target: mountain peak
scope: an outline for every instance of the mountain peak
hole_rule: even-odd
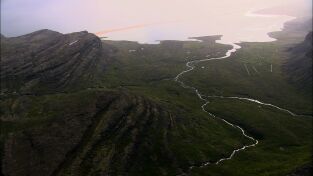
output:
[[[83,84],[95,77],[97,73],[103,70],[106,60],[107,53],[104,52],[101,41],[97,36],[86,31],[63,34],[45,29],[21,36],[9,38],[1,43],[4,47],[1,48],[2,63],[1,66],[1,80],[8,89],[11,90],[11,81],[19,80],[19,85],[15,84],[15,90],[28,92],[32,89],[38,87],[44,87],[49,89],[47,90],[63,89],[66,87],[77,87],[77,84]]]

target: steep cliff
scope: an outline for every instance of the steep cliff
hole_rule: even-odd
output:
[[[286,62],[285,66],[285,70],[288,76],[289,80],[299,88],[303,90],[308,90],[306,91],[310,92],[312,88],[312,32],[310,32],[306,37],[304,41],[301,43],[290,49],[289,54],[290,52],[290,59]]]

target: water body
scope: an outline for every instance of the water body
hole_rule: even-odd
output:
[[[295,18],[295,17],[284,15],[263,15],[255,13],[253,10],[249,10],[245,12],[242,11],[220,15],[216,18],[209,19],[205,19],[202,21],[197,20],[170,22],[154,24],[148,24],[144,27],[132,28],[128,30],[123,30],[101,34],[100,36],[105,36],[110,40],[122,40],[137,41],[140,43],[157,43],[161,40],[194,40],[189,37],[194,37],[216,35],[222,35],[222,39],[217,41],[218,43],[229,44],[243,42],[263,42],[274,41],[275,39],[268,37],[269,32],[282,30],[284,23]]]
[[[311,0],[217,0],[195,0],[191,1],[171,0],[103,0],[37,0],[1,0],[1,33],[7,36],[16,36],[25,34],[42,29],[50,29],[63,33],[67,33],[85,30],[94,33],[112,40],[124,40],[137,41],[141,43],[158,43],[159,40],[188,40],[189,37],[194,37],[214,35],[223,35],[220,43],[230,44],[242,41],[251,42],[261,42],[270,41],[274,40],[267,35],[268,32],[280,30],[285,22],[293,18],[285,15],[264,15],[252,13],[261,10],[284,6],[284,9],[292,8],[301,11],[303,7],[311,7]]]

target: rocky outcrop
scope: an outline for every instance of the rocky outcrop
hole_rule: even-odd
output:
[[[101,40],[96,36],[87,32],[79,32],[64,35],[60,33],[48,30],[41,30],[33,33],[18,37],[6,38],[5,40],[1,40],[1,80],[2,84],[1,90],[9,92],[34,92],[64,90],[68,88],[75,88],[83,86],[95,80],[95,77],[104,71],[109,53],[105,51]]]

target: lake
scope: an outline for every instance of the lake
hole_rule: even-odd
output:
[[[187,1],[177,0],[105,0],[49,0],[45,1],[37,0],[5,0],[1,2],[1,33],[9,37],[21,35],[45,28],[65,33],[86,30],[111,40],[122,40],[137,41],[141,43],[157,43],[161,40],[187,40],[191,37],[195,37],[213,35],[223,35],[220,43],[230,44],[243,41],[248,42],[261,42],[274,40],[266,34],[269,32],[281,30],[285,22],[295,17],[284,15],[270,15],[254,13],[262,10],[272,8],[285,9],[292,8],[301,11],[303,7],[308,7],[312,2],[309,0],[261,0],[199,0]]]

